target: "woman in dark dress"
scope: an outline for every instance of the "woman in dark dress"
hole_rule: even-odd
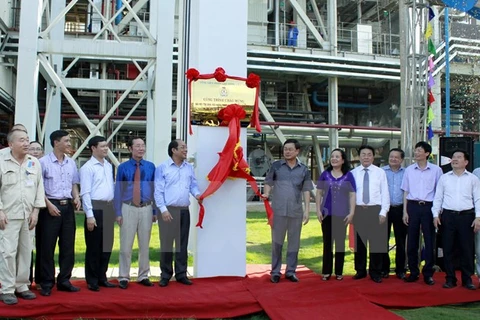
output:
[[[356,199],[355,196],[356,186],[354,178],[350,171],[350,164],[344,151],[340,149],[334,149],[331,153],[330,160],[330,164],[327,168],[320,176],[317,183],[316,202],[316,209],[318,220],[322,223],[323,243],[323,254],[322,279],[326,281],[330,279],[333,270],[333,246],[335,243],[335,274],[337,280],[343,280],[343,271],[345,252],[345,247],[346,231],[347,225],[351,223],[354,215]]]

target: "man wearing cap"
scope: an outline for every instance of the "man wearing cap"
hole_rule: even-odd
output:
[[[297,45],[297,41],[299,32],[297,27],[296,26],[295,21],[292,20],[290,23],[290,28],[288,32],[288,40],[287,45],[292,47],[296,47]]]

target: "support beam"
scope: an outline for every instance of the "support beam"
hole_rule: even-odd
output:
[[[274,119],[265,105],[262,100],[259,100],[259,109],[261,113],[264,117],[267,122],[275,122],[275,120]],[[280,128],[281,127],[274,126],[270,126],[270,127],[282,145],[285,141],[286,141],[286,139]]]
[[[338,116],[338,76],[328,77],[328,118],[329,124],[333,125],[337,125],[339,121]],[[328,14],[328,25],[330,37],[330,56],[337,57],[337,0],[328,0],[327,6]],[[329,129],[329,145],[331,149],[338,148],[339,144],[338,130],[334,128]]]
[[[315,0],[309,0],[314,12],[315,17],[317,20],[319,24],[320,28],[325,40],[328,40],[328,33],[324,25],[323,18],[319,12],[317,4]]]
[[[45,152],[50,152],[53,148],[49,140],[49,137],[53,131],[60,129],[61,125],[62,96],[62,92],[60,88],[49,82],[47,86],[47,92],[51,98],[49,102],[49,108],[46,112],[42,126],[40,142],[43,142]],[[64,31],[65,17],[64,15],[63,17],[55,27],[50,31],[50,38],[56,41],[63,42],[65,37]],[[63,68],[63,56],[58,54],[52,54],[50,57],[50,61],[51,65],[58,76],[60,75]],[[57,16],[65,6],[65,3],[57,1],[53,1],[50,7],[51,12],[46,11],[45,13],[47,17],[52,16]],[[42,64],[41,66],[42,75],[46,75]]]
[[[132,80],[124,80],[102,79],[74,78],[63,78],[63,82],[67,88],[89,90],[101,90],[120,91],[124,91],[131,86]],[[135,91],[144,91],[148,90],[148,83],[144,80],[140,80],[135,85],[132,90]]]
[[[301,20],[304,22],[308,29],[312,34],[315,39],[319,44],[322,48],[326,49],[326,43],[325,41],[304,11],[300,5],[297,1],[298,0],[288,0],[297,13]]]
[[[118,32],[120,35],[125,28],[130,22],[134,17],[132,12],[130,10],[123,18],[117,26],[118,28]],[[143,8],[148,1],[149,0],[139,0],[132,8],[134,13],[137,14],[139,10]]]
[[[120,43],[112,41],[95,41],[83,39],[65,39],[64,41],[60,41],[44,39],[38,39],[38,52],[53,54],[60,54],[66,57],[76,57],[97,59],[116,60],[131,61],[131,59],[144,61],[155,58],[155,45],[151,45],[141,42],[126,42]]]
[[[37,104],[38,80],[37,42],[41,19],[41,10],[43,6],[43,0],[31,0],[28,5],[23,6],[20,15],[19,47],[18,51],[17,70],[15,123],[22,123],[27,129],[31,140],[36,140],[36,126],[38,105]]]

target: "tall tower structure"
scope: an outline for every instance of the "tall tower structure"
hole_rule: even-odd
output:
[[[401,79],[401,146],[405,153],[406,165],[411,164],[413,160],[413,149],[415,144],[419,141],[425,140],[426,134],[427,94],[427,82],[428,78],[427,67],[428,62],[427,47],[423,33],[427,22],[428,7],[428,2],[424,0],[399,0],[400,31],[400,57]]]
[[[43,141],[50,132],[59,128],[61,119],[60,114],[69,105],[88,130],[82,138],[83,142],[78,146],[74,158],[84,150],[90,137],[102,133],[110,142],[117,132],[139,107],[146,108],[148,158],[156,163],[166,159],[166,149],[171,139],[172,87],[175,0],[150,1],[144,0],[129,1],[73,0],[68,2],[41,0],[23,1],[20,13],[20,38],[18,52],[18,65],[15,122],[24,123],[29,131],[31,138]],[[43,123],[40,123],[37,86],[39,72],[46,81],[45,115]],[[80,98],[79,92],[90,97],[99,97],[95,104],[86,105]],[[119,162],[111,151],[109,157],[115,165]],[[67,17],[74,15],[79,20],[73,21]],[[112,117],[117,116],[117,122],[112,122]],[[122,72],[115,66],[124,66]]]

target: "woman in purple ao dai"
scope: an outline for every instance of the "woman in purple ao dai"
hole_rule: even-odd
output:
[[[323,255],[322,280],[329,280],[333,271],[333,247],[335,244],[335,274],[337,280],[343,280],[343,272],[345,253],[345,245],[347,225],[351,223],[354,215],[356,199],[356,186],[354,178],[350,170],[350,164],[344,151],[340,149],[334,149],[331,153],[330,160],[330,164],[320,176],[317,183],[316,200],[316,211],[318,219],[321,223],[323,238]]]

